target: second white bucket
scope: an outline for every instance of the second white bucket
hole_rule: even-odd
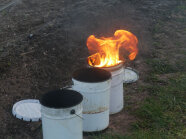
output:
[[[108,127],[109,123],[109,101],[110,97],[111,77],[111,73],[105,70],[96,68],[84,68],[78,70],[74,72],[73,77],[72,79],[73,83],[72,89],[77,91],[81,93],[83,96],[83,131],[86,132],[90,132],[99,131],[103,130]]]

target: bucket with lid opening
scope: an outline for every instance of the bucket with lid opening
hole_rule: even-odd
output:
[[[108,127],[109,123],[109,101],[110,97],[111,77],[111,73],[105,70],[96,68],[84,68],[76,70],[73,74],[73,79],[72,77],[73,84],[72,89],[77,91],[81,93],[83,96],[83,131],[86,132],[90,132],[99,131],[103,130]]]
[[[43,95],[40,101],[41,105],[42,126],[43,134],[43,139],[82,139],[82,106],[83,96],[79,93],[75,91],[71,90],[64,89],[60,90],[51,91]]]

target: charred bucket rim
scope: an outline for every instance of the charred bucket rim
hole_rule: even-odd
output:
[[[98,68],[92,67],[89,67],[85,68],[81,68],[77,70],[74,72],[72,78],[73,76],[73,79],[77,80],[77,81],[89,83],[94,83],[103,82],[108,80],[112,78],[110,77],[112,77],[110,72],[106,70]]]
[[[106,67],[96,67],[97,68],[102,69],[109,71],[115,71],[124,67],[124,62],[122,62],[114,66]],[[89,67],[93,68],[96,68],[92,66],[90,66],[92,65],[88,65]]]
[[[41,105],[46,106],[44,107],[59,109],[64,108],[68,108],[79,105],[83,100],[83,96],[78,92],[73,90],[63,89],[61,90],[60,89],[56,90],[50,91],[46,93],[41,97],[40,101]]]

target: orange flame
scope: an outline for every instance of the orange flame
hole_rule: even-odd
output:
[[[134,60],[138,52],[138,48],[137,47],[138,41],[135,35],[132,34],[132,33],[125,30],[117,30],[114,34],[114,36],[112,37],[107,37],[96,38],[94,35],[90,35],[87,40],[87,46],[89,50],[89,51],[92,55],[88,57],[88,64],[95,67],[107,67],[114,66],[122,62],[119,55],[120,51],[119,53],[120,48],[125,48],[123,49],[129,53],[129,55],[128,56],[130,60]],[[123,60],[124,61],[125,61],[124,57]]]

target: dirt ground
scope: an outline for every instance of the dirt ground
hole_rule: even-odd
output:
[[[34,0],[30,1],[26,0],[17,0],[15,4],[0,12],[0,99],[0,139],[38,139],[42,138],[41,122],[34,123],[24,122],[13,117],[11,112],[13,104],[18,101],[23,99],[34,98],[39,99],[42,94],[50,90],[62,87],[70,84],[71,76],[73,71],[80,67],[86,66],[86,59],[89,54],[86,45],[86,38],[93,33],[97,36],[109,36],[113,35],[114,31],[118,29],[122,29],[129,30],[137,36],[139,41],[139,54],[135,61],[125,64],[136,69],[140,72],[140,78],[138,82],[131,85],[127,85],[125,92],[127,97],[124,110],[118,114],[110,116],[110,124],[107,130],[123,134],[127,133],[131,125],[137,118],[128,113],[127,106],[132,106],[134,111],[138,106],[138,102],[142,101],[147,96],[146,92],[139,94],[137,88],[138,85],[144,84],[144,80],[148,68],[144,61],[148,57],[152,56],[153,43],[152,32],[152,27],[159,19],[163,19],[167,20],[172,17],[168,16],[172,9],[181,3],[175,0],[101,0],[97,1],[93,0]],[[174,49],[175,46],[165,37],[164,41]],[[166,26],[167,30],[172,30],[173,23]],[[4,0],[0,0],[0,6],[8,2]],[[173,35],[171,39],[177,39]]]

